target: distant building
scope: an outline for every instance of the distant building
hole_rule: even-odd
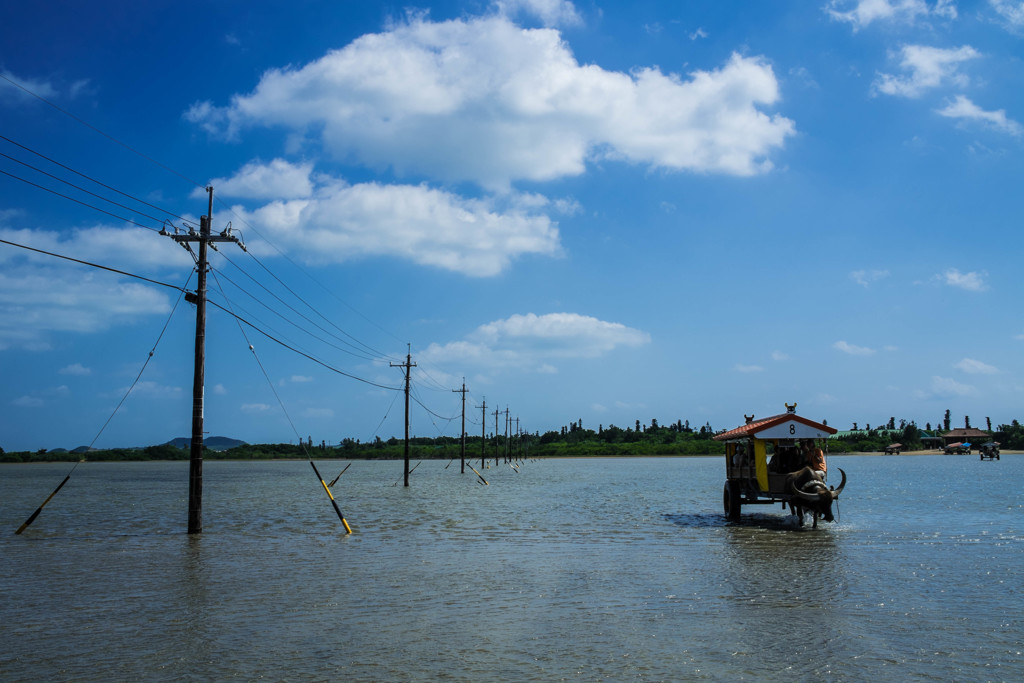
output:
[[[990,433],[974,428],[966,429],[962,428],[949,431],[942,434],[944,445],[948,445],[959,442],[978,444],[993,440]]]

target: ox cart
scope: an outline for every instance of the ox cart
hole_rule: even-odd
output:
[[[979,448],[979,454],[980,460],[1000,460],[999,442],[990,441],[981,445]]]
[[[959,442],[955,442],[947,445],[943,449],[945,454],[969,455],[971,450],[971,443],[967,442],[963,443]]]
[[[838,498],[846,483],[846,473],[839,468],[842,480],[838,487],[829,487],[807,464],[801,452],[802,447],[817,448],[816,443],[835,433],[836,429],[797,415],[795,404],[786,404],[786,413],[758,420],[748,415],[744,425],[715,436],[716,440],[726,442],[726,480],[723,493],[724,512],[731,521],[739,520],[742,505],[768,505],[778,503],[790,509],[802,526],[805,513],[812,513],[815,529],[819,517],[833,522],[832,503]]]

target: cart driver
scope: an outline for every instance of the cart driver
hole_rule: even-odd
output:
[[[822,450],[816,446],[813,440],[806,440],[803,445],[804,455],[808,465],[813,471],[815,476],[821,481],[825,481],[827,468],[824,454]]]

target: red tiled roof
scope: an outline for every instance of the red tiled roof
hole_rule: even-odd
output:
[[[752,435],[788,420],[793,420],[814,428],[833,434],[838,430],[823,424],[802,417],[793,413],[784,413],[752,422],[712,437],[716,440],[723,441]]]
[[[959,428],[961,429],[954,429],[943,434],[943,438],[959,438],[961,439],[973,437],[982,437],[987,438],[991,436],[988,432],[973,428],[969,429]]]

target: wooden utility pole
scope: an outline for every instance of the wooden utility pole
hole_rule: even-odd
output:
[[[177,226],[173,234],[161,229],[160,234],[170,237],[190,251],[189,242],[199,242],[197,262],[198,279],[195,293],[186,293],[185,299],[196,306],[195,354],[194,369],[192,428],[190,448],[189,490],[188,511],[188,534],[202,533],[203,440],[204,416],[205,348],[206,301],[207,297],[207,259],[209,243],[224,242],[234,242],[245,248],[238,238],[231,235],[229,227],[217,235],[211,235],[213,186],[206,188],[208,195],[208,214],[200,218],[200,230],[198,234],[191,229],[186,233],[179,233]]]
[[[519,426],[519,419],[518,415],[515,419],[516,425],[516,449],[515,460],[517,461],[521,460],[521,434]]]
[[[486,430],[486,402],[484,398],[481,405],[482,413],[482,424],[481,447],[481,468],[485,468],[485,452]]]
[[[504,447],[505,463],[510,462],[510,444],[509,440],[510,434],[510,426],[509,409],[507,405],[505,413],[505,442]]]
[[[412,367],[416,367],[416,364],[411,363],[411,346],[410,344],[406,362],[401,364],[390,363],[391,367],[401,367],[405,369],[405,422],[404,445],[404,486],[409,487],[410,462],[409,457],[409,407],[410,385],[410,372]]]
[[[498,428],[498,418],[500,414],[500,410],[496,409],[494,413],[495,419],[495,430],[494,434],[495,438],[495,463],[496,467],[499,463],[498,444],[499,433]]]
[[[465,473],[465,451],[466,443],[465,420],[465,399],[466,389],[463,377],[462,389],[451,390],[454,393],[461,393],[462,397],[462,416],[461,439],[461,447],[460,451],[461,455],[461,473]]]

